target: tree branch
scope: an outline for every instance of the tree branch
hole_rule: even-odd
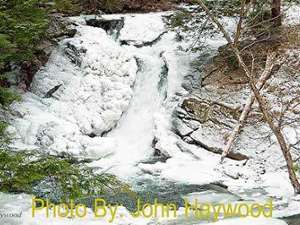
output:
[[[293,169],[293,162],[289,147],[283,134],[281,130],[273,121],[272,116],[268,107],[268,102],[260,93],[256,86],[255,82],[255,78],[249,70],[242,57],[238,48],[233,44],[229,34],[222,25],[219,21],[216,16],[211,13],[202,0],[196,0],[199,4],[204,10],[209,18],[214,22],[222,33],[234,52],[240,64],[246,75],[249,80],[249,84],[252,91],[258,103],[260,109],[263,114],[265,120],[269,126],[275,136],[277,140],[286,162],[290,180],[293,187],[295,193],[300,193],[300,184],[295,173]]]

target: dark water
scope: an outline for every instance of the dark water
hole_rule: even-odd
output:
[[[296,215],[295,215],[288,217],[280,218],[283,219],[286,223],[287,221],[288,225],[300,225],[300,214]]]
[[[131,211],[136,211],[137,200],[140,200],[141,204],[146,203],[154,204],[156,199],[159,203],[166,204],[174,204],[178,207],[184,207],[185,202],[184,200],[184,196],[191,193],[199,193],[207,191],[212,191],[215,193],[222,193],[226,194],[231,195],[238,199],[239,197],[231,193],[223,186],[219,184],[196,185],[179,183],[157,179],[140,179],[131,185],[134,193],[123,192],[110,194],[112,195],[97,196],[104,199],[111,204],[118,204],[124,206]],[[92,207],[95,197],[87,199],[83,202],[84,204]]]

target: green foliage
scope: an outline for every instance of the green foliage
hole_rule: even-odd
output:
[[[238,0],[222,1],[216,1],[206,0],[205,3],[210,10],[216,15],[220,17],[221,16],[236,16],[239,14],[242,1]]]
[[[80,12],[80,5],[74,0],[55,0],[55,3],[54,8],[58,11],[63,13],[72,14],[76,14]]]
[[[100,7],[106,10],[104,11],[111,12],[118,11],[121,7],[121,1],[119,0],[101,0],[100,5],[102,6]]]
[[[192,17],[193,17],[192,14],[185,10],[182,10],[177,12],[173,15],[172,15],[169,21],[169,25],[173,28],[180,27],[185,31],[187,31],[189,29],[188,22],[191,21]]]
[[[0,69],[4,67],[6,62],[11,58],[15,50],[15,45],[8,39],[10,39],[8,35],[2,34],[0,34],[0,53],[1,51],[0,60]]]
[[[115,176],[108,174],[97,174],[89,167],[79,164],[75,164],[70,161],[70,159],[63,159],[53,156],[45,155],[36,151],[24,151],[14,152],[1,149],[0,152],[0,181],[0,191],[5,192],[19,193],[23,192],[31,194],[36,194],[34,188],[43,182],[47,182],[54,189],[51,191],[59,193],[60,200],[77,199],[103,194],[112,190],[116,191],[126,189],[128,187],[119,181]]]
[[[10,137],[6,134],[6,130],[8,126],[8,124],[6,122],[2,121],[0,121],[0,148],[6,148],[7,146],[10,142],[11,141]]]
[[[0,135],[2,136],[4,133],[7,127],[7,123],[6,123],[2,121],[0,121]]]
[[[46,31],[48,24],[48,20],[46,12],[37,5],[43,1],[33,0],[12,0],[8,1],[4,0],[0,0],[0,71],[1,79],[4,79],[3,75],[7,70],[9,63],[19,64],[23,61],[32,59],[35,53],[36,43],[40,41]],[[19,100],[19,96],[17,95],[10,89],[5,87],[0,87],[0,103],[2,107],[6,107],[15,100]]]
[[[293,167],[294,172],[296,173],[300,172],[300,165],[298,164],[294,164]]]
[[[14,0],[10,1],[0,1],[1,12],[0,15],[0,51],[7,52],[6,57],[0,59],[0,63],[6,63],[9,61],[13,61],[18,62],[24,60],[29,60],[32,58],[36,44],[43,36],[47,28],[48,24],[48,19],[45,11],[39,8],[38,5],[39,1],[35,0]]]
[[[0,103],[2,107],[6,107],[10,105],[13,101],[18,101],[22,98],[20,96],[10,89],[8,88],[0,87]]]

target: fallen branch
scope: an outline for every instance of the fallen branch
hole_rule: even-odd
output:
[[[191,143],[190,141],[190,144],[193,144],[198,146],[202,148],[207,151],[212,152],[212,153],[221,155],[223,151],[222,150],[221,148],[213,147],[207,145],[203,143],[193,139]],[[229,152],[227,157],[233,160],[241,161],[246,160],[250,159],[249,158],[248,156],[238,152]]]
[[[223,150],[223,152],[221,158],[221,164],[230,151],[236,139],[240,133],[246,121],[251,110],[251,108],[255,100],[255,95],[252,93],[250,97],[247,100],[238,122],[231,134],[227,143]],[[261,76],[256,85],[257,89],[260,90],[262,89],[268,79],[270,78],[272,70],[274,66],[275,53],[270,53],[267,57],[265,68]]]

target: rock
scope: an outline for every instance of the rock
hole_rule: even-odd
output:
[[[116,34],[116,38],[118,38],[121,30],[123,28],[124,24],[124,17],[119,18],[115,19],[109,19],[100,17],[96,17],[94,18],[86,19],[86,24],[90,26],[97,27],[104,29],[107,33],[111,35]]]
[[[162,94],[164,101],[168,96],[168,81],[169,67],[168,63],[166,59],[163,55],[163,51],[160,55],[164,64],[163,65],[161,68],[160,79],[158,83],[158,90],[160,94],[161,96]]]
[[[55,131],[54,127],[55,127],[58,125],[54,122],[51,122],[44,124],[40,126],[37,132],[36,137],[36,142],[35,144],[41,147],[42,147],[46,148],[50,146],[54,143],[54,139],[56,135],[55,136]]]
[[[148,46],[152,46],[158,42],[159,41],[160,41],[163,36],[163,35],[167,33],[167,31],[165,31],[160,34],[154,39],[150,41],[146,41],[141,43],[137,43],[136,41],[128,40],[123,40],[121,41],[121,45],[132,45],[138,48],[146,47]]]
[[[74,37],[77,31],[76,30],[73,25],[68,18],[62,16],[64,15],[57,13],[55,14],[51,14],[50,23],[48,30],[46,31],[47,35],[50,39],[56,39],[57,41],[62,39],[66,37]]]
[[[157,43],[163,36],[167,31],[165,24],[162,17],[158,17],[154,14],[135,14],[131,15],[125,16],[125,24],[122,30],[121,30],[119,39],[121,44],[128,45],[132,45],[140,48],[147,46],[151,46]],[[143,23],[137,23],[137,21],[143,21]]]
[[[47,62],[48,58],[49,57],[45,54],[46,53],[42,51],[40,52],[39,53],[39,59],[34,59],[30,61],[26,61],[22,62],[20,69],[20,77],[21,75],[20,84],[21,82],[25,83],[26,87],[26,89],[29,89],[34,77],[34,76],[39,69]]]
[[[198,143],[202,143],[202,145],[208,146],[212,148],[222,148],[220,147],[224,145],[224,140],[220,131],[215,130],[214,124],[211,122],[210,122],[206,124],[200,124],[199,129],[189,135],[194,141]]]
[[[200,126],[200,122],[199,122],[195,120],[184,120],[185,123],[186,121],[187,126],[194,130],[197,130]]]
[[[182,138],[182,140],[189,144],[193,144],[194,142],[194,140],[189,136],[185,136],[187,137]]]
[[[202,159],[201,158],[194,154],[188,147],[189,146],[185,146],[188,144],[179,142],[178,141],[177,145],[179,149],[183,152],[190,154],[194,159],[198,160]]]
[[[155,137],[152,142],[152,147],[154,150],[153,156],[149,159],[141,163],[148,164],[155,164],[157,162],[166,162],[171,156],[166,152],[159,149],[157,145],[159,141],[156,137]]]
[[[300,214],[298,214],[290,216],[279,218],[282,219],[288,223],[290,225],[298,225],[300,221]]]
[[[47,63],[51,53],[55,48],[58,42],[63,39],[67,37],[72,37],[76,34],[76,30],[70,21],[65,17],[60,14],[51,14],[49,26],[44,37],[48,37],[41,40],[36,44],[34,56],[32,60],[22,62],[19,68],[12,70],[17,73],[18,77],[15,79],[19,82],[16,84],[12,83],[13,85],[24,84],[24,89],[29,90],[34,77],[38,70]]]
[[[224,174],[233,179],[239,179],[240,175],[240,173],[238,171],[234,170],[226,170],[225,169]]]
[[[45,98],[51,98],[53,95],[63,84],[58,84],[60,85],[57,85],[53,88],[48,91],[44,97]]]
[[[188,91],[190,91],[200,88],[200,84],[199,80],[200,78],[198,73],[193,73],[195,74],[188,75],[184,77],[184,82],[182,83],[182,87]]]
[[[180,136],[183,137],[191,134],[194,130],[187,126],[182,120],[178,119],[175,118],[172,122],[172,127],[175,132],[176,133]]]
[[[204,123],[210,121],[217,124],[223,124],[223,125],[231,127],[233,122],[234,124],[239,118],[241,111],[240,113],[240,108],[233,108],[221,102],[217,102],[199,98],[200,99],[190,98],[189,98],[184,100],[182,104],[182,108],[188,112],[189,112],[193,119],[194,119],[200,122],[200,123]]]
[[[218,147],[210,142],[211,143],[205,143],[205,140],[214,140],[210,138],[210,139],[203,137],[205,138],[200,138],[195,135],[192,136],[194,137],[190,137],[194,140],[190,143],[197,145],[202,148],[213,153],[221,155],[223,153],[223,149],[219,147]],[[228,153],[227,157],[231,159],[241,161],[249,159],[249,157],[248,156],[241,153],[236,152],[232,151]],[[221,146],[220,144],[219,146]]]
[[[70,42],[67,42],[66,46],[64,51],[65,53],[71,61],[72,62],[78,66],[81,66],[82,60],[81,54],[84,53],[86,53],[87,50],[86,49],[81,47],[79,49],[78,46],[75,46],[74,43]]]
[[[180,118],[184,118],[187,117],[187,112],[183,109],[181,107],[177,107],[175,111],[174,112],[175,115],[173,116],[176,116]]]
[[[216,154],[222,154],[223,150],[222,149],[226,142],[226,134],[232,130],[238,119],[240,114],[240,109],[231,107],[224,103],[195,97],[193,98],[186,98],[183,102],[180,108],[176,109],[175,115],[178,116],[173,121],[173,127],[175,132],[186,142],[190,144],[194,144],[206,150]],[[229,153],[228,157],[232,159],[241,161],[242,160],[249,159],[249,157],[241,153],[233,151]]]

